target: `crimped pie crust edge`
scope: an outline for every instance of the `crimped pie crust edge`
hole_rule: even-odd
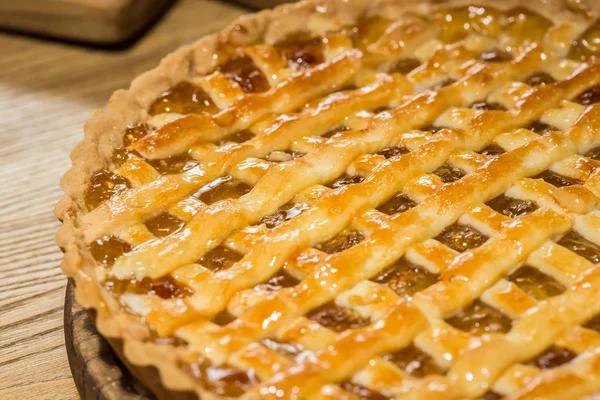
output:
[[[84,125],[84,138],[71,153],[72,166],[61,179],[61,187],[65,193],[53,211],[63,224],[56,234],[56,242],[65,252],[61,265],[63,272],[75,281],[75,298],[84,308],[96,310],[96,326],[100,333],[111,341],[122,340],[124,357],[133,365],[157,367],[163,386],[171,390],[200,392],[198,384],[177,367],[177,353],[173,347],[142,342],[148,335],[148,327],[126,312],[113,313],[100,294],[93,271],[94,261],[85,243],[83,230],[78,219],[85,213],[83,195],[93,174],[108,165],[112,152],[122,144],[123,133],[127,127],[147,118],[147,109],[156,98],[177,83],[211,71],[216,67],[213,54],[221,43],[230,43],[241,46],[259,42],[273,43],[291,33],[306,30],[306,26],[320,21],[339,21],[340,26],[355,22],[360,15],[383,14],[385,10],[393,10],[397,13],[410,8],[436,6],[456,6],[469,4],[488,5],[501,9],[523,6],[533,10],[556,23],[573,21],[573,15],[564,9],[567,4],[576,6],[582,1],[572,0],[536,0],[524,3],[518,0],[424,0],[305,0],[298,3],[285,5],[240,17],[223,30],[204,37],[192,44],[183,46],[166,56],[156,68],[140,75],[132,81],[130,88],[115,91],[104,109],[95,111],[93,117]],[[589,0],[584,5],[590,10],[600,13],[600,2]]]

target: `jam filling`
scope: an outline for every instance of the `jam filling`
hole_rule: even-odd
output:
[[[324,242],[318,243],[314,247],[319,250],[329,254],[332,254],[344,251],[360,243],[364,238],[364,237],[359,231],[346,230],[332,238]]]
[[[562,187],[576,185],[580,185],[584,183],[576,179],[569,178],[552,171],[547,170],[532,178],[535,179],[542,179],[546,182],[550,184],[559,188]]]
[[[251,187],[242,181],[237,180],[230,176],[223,176],[212,181],[204,186],[193,195],[195,197],[209,205],[222,200],[229,199],[236,199],[248,193],[251,189]]]
[[[503,397],[502,396],[493,391],[489,391],[485,393],[479,400],[499,400]]]
[[[553,24],[550,20],[524,7],[517,7],[507,12],[507,19],[508,31],[515,37],[520,39],[520,41],[535,42],[540,42],[547,31]]]
[[[393,353],[384,355],[382,358],[393,363],[399,368],[416,377],[423,377],[434,374],[443,375],[444,371],[434,360],[431,356],[424,352],[414,345],[411,344],[407,347]]]
[[[357,25],[350,28],[346,33],[353,41],[354,45],[360,49],[363,49],[370,44],[375,42],[379,38],[381,37],[392,22],[391,20],[378,16],[360,17]]]
[[[243,130],[231,134],[222,139],[215,144],[220,145],[222,145],[228,143],[243,143],[251,139],[255,136],[250,130]]]
[[[345,174],[339,178],[327,185],[326,186],[332,189],[335,189],[346,185],[360,183],[364,180],[364,177],[360,175],[356,175],[352,176]]]
[[[439,82],[433,85],[430,89],[433,90],[438,90],[445,87],[450,85],[456,82],[456,80],[448,77],[446,77],[446,78]]]
[[[258,285],[254,287],[254,291],[264,292],[268,292],[280,290],[280,289],[292,287],[298,284],[300,281],[294,277],[282,270],[280,270],[276,275],[272,277],[266,282]]]
[[[198,163],[198,161],[191,158],[188,152],[168,157],[166,159],[150,160],[146,161],[158,172],[163,175],[180,173],[191,169],[195,167]]]
[[[492,7],[487,8],[471,6],[472,7],[459,7],[439,10],[430,17],[432,24],[440,30],[439,39],[446,43],[452,43],[465,38],[471,31],[484,35],[489,35],[496,36],[501,28],[500,23],[501,13]]]
[[[264,224],[269,229],[271,229],[301,214],[301,213],[309,208],[309,205],[305,203],[295,203],[291,202],[284,205],[276,212],[268,216],[263,217],[259,220],[259,224]]]
[[[575,98],[574,101],[580,104],[585,106],[594,104],[600,102],[600,84],[593,87],[582,93]]]
[[[124,242],[113,236],[106,236],[93,242],[88,246],[91,254],[96,261],[108,267],[112,266],[117,258],[130,251],[133,248],[128,243]]]
[[[479,102],[473,103],[470,107],[471,109],[488,111],[493,110],[506,111],[506,108],[502,105],[498,103],[489,103],[485,101],[481,102]]]
[[[125,293],[131,293],[141,295],[146,295],[157,296],[163,299],[183,298],[193,294],[192,290],[178,282],[172,276],[168,275],[157,279],[144,278],[140,280],[133,279],[129,280],[108,279],[104,284],[105,288],[111,292],[118,295]]]
[[[441,130],[446,128],[445,127],[432,125],[428,125],[430,126],[426,126],[419,129],[422,131],[429,132],[433,134],[437,133]]]
[[[487,146],[480,152],[480,154],[490,156],[497,156],[505,153],[504,149],[498,145],[494,144],[491,144]]]
[[[461,310],[451,317],[446,320],[447,323],[458,329],[473,335],[479,336],[488,333],[506,333],[510,330],[512,323],[510,319],[499,311],[491,307],[479,300],[475,300],[470,306]]]
[[[550,348],[536,358],[526,364],[534,366],[542,370],[554,368],[558,367],[573,360],[577,355],[568,349],[563,347],[551,346]]]
[[[119,168],[123,166],[128,159],[132,156],[136,156],[142,158],[143,158],[136,150],[121,148],[116,148],[113,152],[111,160],[115,167],[115,168]]]
[[[349,129],[348,127],[341,125],[343,126],[334,127],[336,128],[331,129],[322,135],[321,136],[321,137],[326,138],[330,138],[338,134],[339,133],[346,131],[350,130]]]
[[[596,263],[600,262],[600,246],[597,245],[586,239],[575,231],[571,230],[556,243],[572,251],[582,257],[595,264]]]
[[[408,196],[402,193],[397,193],[384,203],[376,209],[379,211],[386,214],[391,215],[404,212],[416,206],[418,204]]]
[[[588,151],[585,155],[585,157],[587,157],[597,161],[600,161],[600,147],[595,147]]]
[[[507,62],[512,60],[512,56],[505,51],[495,48],[481,53],[479,59],[486,62]]]
[[[411,296],[419,292],[436,283],[439,279],[437,275],[430,272],[424,268],[418,266],[410,262],[406,258],[402,257],[394,264],[378,274],[372,281],[384,285],[392,290],[401,297]]]
[[[443,42],[452,43],[464,39],[470,32],[493,37],[498,36],[502,31],[506,31],[511,40],[511,45],[525,44],[533,41],[539,42],[552,24],[548,19],[523,7],[518,7],[504,13],[492,7],[469,6],[438,10],[431,15],[430,21],[439,31],[439,37]]]
[[[530,86],[534,86],[550,84],[556,83],[556,80],[550,75],[544,72],[538,72],[531,75],[525,79],[524,83],[525,83]]]
[[[242,90],[246,93],[257,93],[266,91],[271,87],[260,69],[258,69],[251,58],[247,56],[242,56],[240,57],[233,58],[217,68],[217,70],[223,73],[229,79],[239,84]]]
[[[351,393],[355,396],[360,400],[391,400],[391,398],[387,396],[382,395],[381,393],[375,392],[365,387],[360,385],[354,384],[348,381],[344,381],[339,384],[340,387],[346,391]]]
[[[458,252],[462,252],[479,247],[488,240],[488,237],[477,230],[467,225],[463,225],[458,223],[449,226],[440,233],[435,239],[447,246]]]
[[[450,183],[455,182],[459,180],[467,174],[461,169],[446,163],[444,164],[433,172],[436,175],[445,183]]]
[[[222,270],[229,268],[236,262],[240,260],[244,255],[236,251],[223,246],[218,246],[206,253],[197,263],[201,265],[208,269],[216,272]]]
[[[322,38],[312,38],[306,33],[301,33],[299,34],[293,35],[276,44],[275,47],[288,63],[289,66],[296,69],[306,69],[322,63],[325,59]]]
[[[164,113],[171,113],[186,114],[206,112],[211,114],[219,111],[208,95],[201,89],[188,82],[181,82],[158,97],[150,107],[149,111],[150,115],[154,115]]]
[[[553,278],[530,266],[526,265],[521,267],[509,276],[509,280],[517,285],[521,289],[536,299],[540,301],[550,297],[558,295],[565,291],[565,287]]]
[[[495,211],[511,218],[515,218],[520,217],[535,211],[538,208],[535,202],[526,200],[522,200],[514,198],[502,194],[486,203],[491,208]]]
[[[586,323],[583,327],[593,330],[599,333],[600,333],[600,314],[599,314]]]
[[[406,75],[421,65],[421,63],[418,59],[414,58],[405,58],[396,61],[390,65],[388,73],[399,73],[403,75]]]
[[[266,338],[260,341],[261,344],[266,347],[289,359],[293,360],[300,354],[304,351],[303,347],[301,345],[287,342],[283,342],[272,338]]]
[[[123,191],[130,187],[129,181],[125,178],[115,174],[107,170],[101,170],[93,175],[87,188],[84,194],[84,200],[87,207],[90,211],[94,209],[114,195]]]
[[[164,212],[146,221],[145,224],[148,230],[154,235],[160,238],[171,234],[181,229],[185,225],[185,221],[169,213]]]
[[[220,326],[224,326],[227,325],[237,319],[237,318],[226,310],[223,310],[220,312],[212,318],[211,322],[212,322]]]
[[[387,159],[400,155],[409,153],[408,149],[404,147],[386,147],[380,151],[376,153],[376,154],[384,156]]]
[[[247,373],[236,369],[226,364],[221,366],[212,365],[208,360],[201,359],[194,363],[189,365],[189,370],[192,376],[200,381],[201,385],[207,390],[219,396],[232,397],[240,397],[259,382],[258,378],[251,370]]]
[[[366,326],[370,323],[369,319],[362,318],[359,314],[349,308],[336,305],[334,302],[330,302],[317,308],[308,313],[307,317],[325,327],[339,333],[349,329],[355,329]]]
[[[386,106],[381,106],[373,110],[373,113],[376,114],[377,114],[388,111],[392,109],[392,107]]]
[[[149,133],[149,129],[147,125],[142,123],[136,125],[128,127],[124,134],[124,147],[128,147],[139,140],[145,136]]]
[[[573,42],[568,56],[572,59],[580,61],[596,60],[600,55],[600,20],[596,20],[580,37]]]
[[[535,121],[525,128],[531,131],[540,135],[553,131],[557,130],[557,129],[551,126],[541,122],[537,121]]]

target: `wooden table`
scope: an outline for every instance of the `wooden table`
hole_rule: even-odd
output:
[[[59,268],[61,254],[54,242],[54,234],[59,224],[51,212],[61,194],[59,179],[69,166],[68,153],[82,137],[82,126],[95,109],[102,107],[115,89],[126,87],[136,75],[155,66],[162,57],[179,46],[223,27],[247,10],[228,3],[196,0],[180,0],[168,13],[143,39],[127,50],[116,52],[85,48],[4,34],[0,34],[0,399],[74,399],[78,397],[71,375],[65,353],[62,316],[66,280]]]

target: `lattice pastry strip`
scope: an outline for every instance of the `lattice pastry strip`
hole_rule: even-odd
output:
[[[289,134],[287,136],[289,141],[290,134],[289,136],[290,132],[289,131],[285,133]],[[301,125],[305,128],[305,124]],[[339,115],[339,112],[336,114]],[[339,111],[341,110],[337,110],[335,111]],[[184,186],[182,185],[180,184],[180,186]],[[363,101],[364,103],[364,98]]]
[[[420,156],[418,155],[414,156],[416,157]],[[410,161],[409,159],[408,161]],[[421,156],[421,158],[422,158],[422,157]]]
[[[319,66],[318,71],[312,72],[310,80],[320,83],[320,86],[312,86],[324,88],[330,83],[325,80],[319,78],[321,78],[320,74],[329,75],[332,80],[331,84],[336,85],[337,80],[342,79],[347,79],[351,76],[347,75],[348,73],[353,74],[355,70],[349,68],[342,62],[348,57],[352,57],[353,52],[341,56],[343,73],[340,75],[341,70],[336,70],[336,66],[339,68],[340,61],[336,65],[336,61],[339,57],[331,60],[327,63],[325,63],[323,68],[326,72],[321,72]],[[205,117],[196,115],[191,115],[184,118],[181,118],[171,124],[166,125],[162,130],[168,129],[172,130],[183,129],[187,132],[192,128],[191,122],[199,119],[206,119]],[[290,84],[298,86],[302,86],[303,80],[309,79],[304,74],[290,78]],[[294,101],[298,103],[299,106],[302,101],[303,102],[306,97],[312,95],[309,93],[304,93],[300,96],[294,96]],[[136,144],[136,149],[143,153],[143,149],[140,147],[144,141],[155,140],[151,138],[144,138],[140,144]],[[205,140],[211,138],[210,134],[204,131],[203,135]],[[287,91],[286,87],[291,85],[287,84],[278,91]],[[417,36],[414,41],[418,43],[421,39]],[[247,127],[243,126],[241,127],[232,127],[238,130]],[[173,141],[168,132],[164,135],[168,135],[171,142]],[[404,43],[410,44],[412,40],[408,40]],[[274,111],[284,112],[288,110],[275,110]],[[160,129],[157,134],[160,138],[161,133]],[[189,178],[195,178],[192,174]],[[237,107],[231,107],[231,109],[235,109]],[[132,207],[135,203],[130,203]],[[275,92],[273,96],[277,97]],[[292,104],[290,108],[294,108]],[[215,96],[219,94],[216,92]],[[243,98],[242,102],[246,100]],[[190,136],[188,133],[186,137]],[[331,71],[327,70],[328,67]],[[200,122],[199,120],[194,122]],[[331,63],[331,65],[327,64]]]
[[[272,187],[273,186],[271,183],[271,179],[267,179],[268,175],[269,176],[268,172],[267,175],[258,184],[261,188],[262,189],[263,187],[268,185]],[[329,147],[325,149],[332,153],[337,151],[335,146],[329,146]],[[136,260],[131,257],[133,257],[133,253],[129,258],[129,265],[134,264],[140,261],[134,261]],[[346,147],[345,148],[345,155],[353,156],[354,154],[348,150],[350,150],[350,149]],[[335,169],[332,170],[331,166],[333,165],[329,165],[329,170],[328,170],[330,173],[330,175],[332,171],[335,172],[336,175],[340,173]],[[117,271],[121,268],[119,263],[118,262],[115,266],[116,271]],[[418,101],[416,102],[418,103],[411,103],[416,107],[421,107]],[[448,90],[452,89],[452,86],[447,87],[449,88],[443,88]],[[314,153],[316,158],[317,155],[321,156],[321,154],[318,154],[319,152],[315,153]],[[477,81],[477,79],[473,78],[472,80],[473,82]],[[264,186],[261,186],[261,183],[264,183]],[[474,76],[478,76],[477,72]],[[171,259],[171,263],[175,260]],[[170,261],[165,260],[165,263]],[[325,156],[326,152],[325,154],[322,154],[322,156]],[[140,255],[144,253],[142,252],[140,252]],[[353,141],[353,143],[356,143],[356,141]],[[169,267],[165,265],[165,268]],[[301,160],[304,161],[304,158]],[[300,167],[300,165],[296,166],[299,167]],[[385,132],[381,132],[384,133],[385,135]],[[175,239],[176,238],[172,239],[175,240]],[[435,110],[430,110],[433,111]],[[339,159],[339,154],[338,157]],[[281,192],[280,195],[281,197]],[[158,261],[160,260],[155,260]]]
[[[403,213],[403,215],[404,215],[404,214]]]

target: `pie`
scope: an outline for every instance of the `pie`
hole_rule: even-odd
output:
[[[310,0],[241,18],[225,30],[172,53],[155,69],[135,79],[129,89],[120,91],[85,125],[85,138],[72,153],[73,167],[61,180],[65,195],[55,210],[63,225],[56,237],[65,254],[62,268],[75,283],[77,300],[95,313],[95,324],[135,374],[161,398],[330,399],[598,399],[600,389],[600,3],[592,0],[418,1]]]

